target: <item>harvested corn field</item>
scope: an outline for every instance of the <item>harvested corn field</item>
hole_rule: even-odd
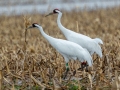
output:
[[[92,56],[93,58],[93,67],[89,69],[87,73],[86,70],[77,70],[80,66],[81,65],[79,61],[74,61],[72,60],[69,62],[70,70],[65,81],[62,77],[65,72],[65,63],[63,57],[54,49],[51,46],[43,37],[40,32],[36,29],[27,30],[26,37],[25,36],[25,28],[29,25],[36,22],[40,24],[43,28],[46,33],[53,37],[57,38],[66,39],[60,31],[56,23],[57,15],[46,17],[42,14],[26,15],[8,16],[2,15],[0,17],[0,74],[0,90],[114,90],[120,90],[120,43],[119,45],[120,39],[120,7],[109,9],[104,9],[106,10],[101,9],[94,11],[86,11],[86,10],[78,12],[70,12],[72,13],[63,12],[62,20],[61,21],[64,26],[74,31],[88,36],[92,38],[96,38],[97,37],[102,39],[104,43],[102,46],[103,56],[101,60],[97,55]],[[73,77],[73,73],[76,69],[76,73]]]

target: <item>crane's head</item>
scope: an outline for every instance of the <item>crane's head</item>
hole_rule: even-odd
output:
[[[26,30],[32,28],[37,28],[39,24],[35,23],[32,24],[32,25],[27,28],[26,29]]]
[[[58,9],[54,9],[53,12],[50,13],[45,16],[47,16],[55,14],[57,14],[61,11]]]
[[[53,13],[56,14],[61,11],[59,9],[55,9],[54,8]]]

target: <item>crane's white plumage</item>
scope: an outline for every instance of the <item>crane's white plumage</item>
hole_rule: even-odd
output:
[[[74,42],[78,44],[84,48],[86,48],[92,56],[93,52],[94,53],[98,54],[101,58],[102,56],[102,50],[99,44],[103,44],[102,40],[99,38],[91,39],[90,37],[77,33],[66,28],[62,25],[60,20],[62,16],[62,12],[60,10],[56,9],[54,9],[52,13],[48,14],[49,15],[54,14],[58,14],[57,22],[58,26],[66,38],[70,41]]]
[[[95,41],[100,44],[103,44],[103,41],[99,38],[94,38]]]
[[[37,27],[40,31],[44,38],[57,50],[64,58],[66,63],[68,63],[70,59],[77,59],[81,61],[82,62],[87,61],[88,65],[91,66],[92,66],[93,60],[92,62],[92,58],[88,51],[80,46],[81,45],[76,44],[76,43],[61,39],[57,39],[52,37],[48,35],[44,32],[42,27],[40,25],[36,24],[31,24],[33,25],[28,28],[35,27]]]

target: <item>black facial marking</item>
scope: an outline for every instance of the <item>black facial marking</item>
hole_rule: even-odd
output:
[[[59,9],[55,9],[54,8],[53,13],[59,13],[55,11],[57,10],[60,11]]]
[[[32,26],[35,27],[36,27],[36,25],[34,25],[38,23],[33,23]]]

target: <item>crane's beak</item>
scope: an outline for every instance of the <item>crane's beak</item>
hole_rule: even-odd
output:
[[[44,17],[50,16],[48,15],[53,15],[55,13],[52,12],[48,14]]]
[[[29,27],[24,30],[27,30],[31,28],[33,28],[33,26],[29,26]]]

